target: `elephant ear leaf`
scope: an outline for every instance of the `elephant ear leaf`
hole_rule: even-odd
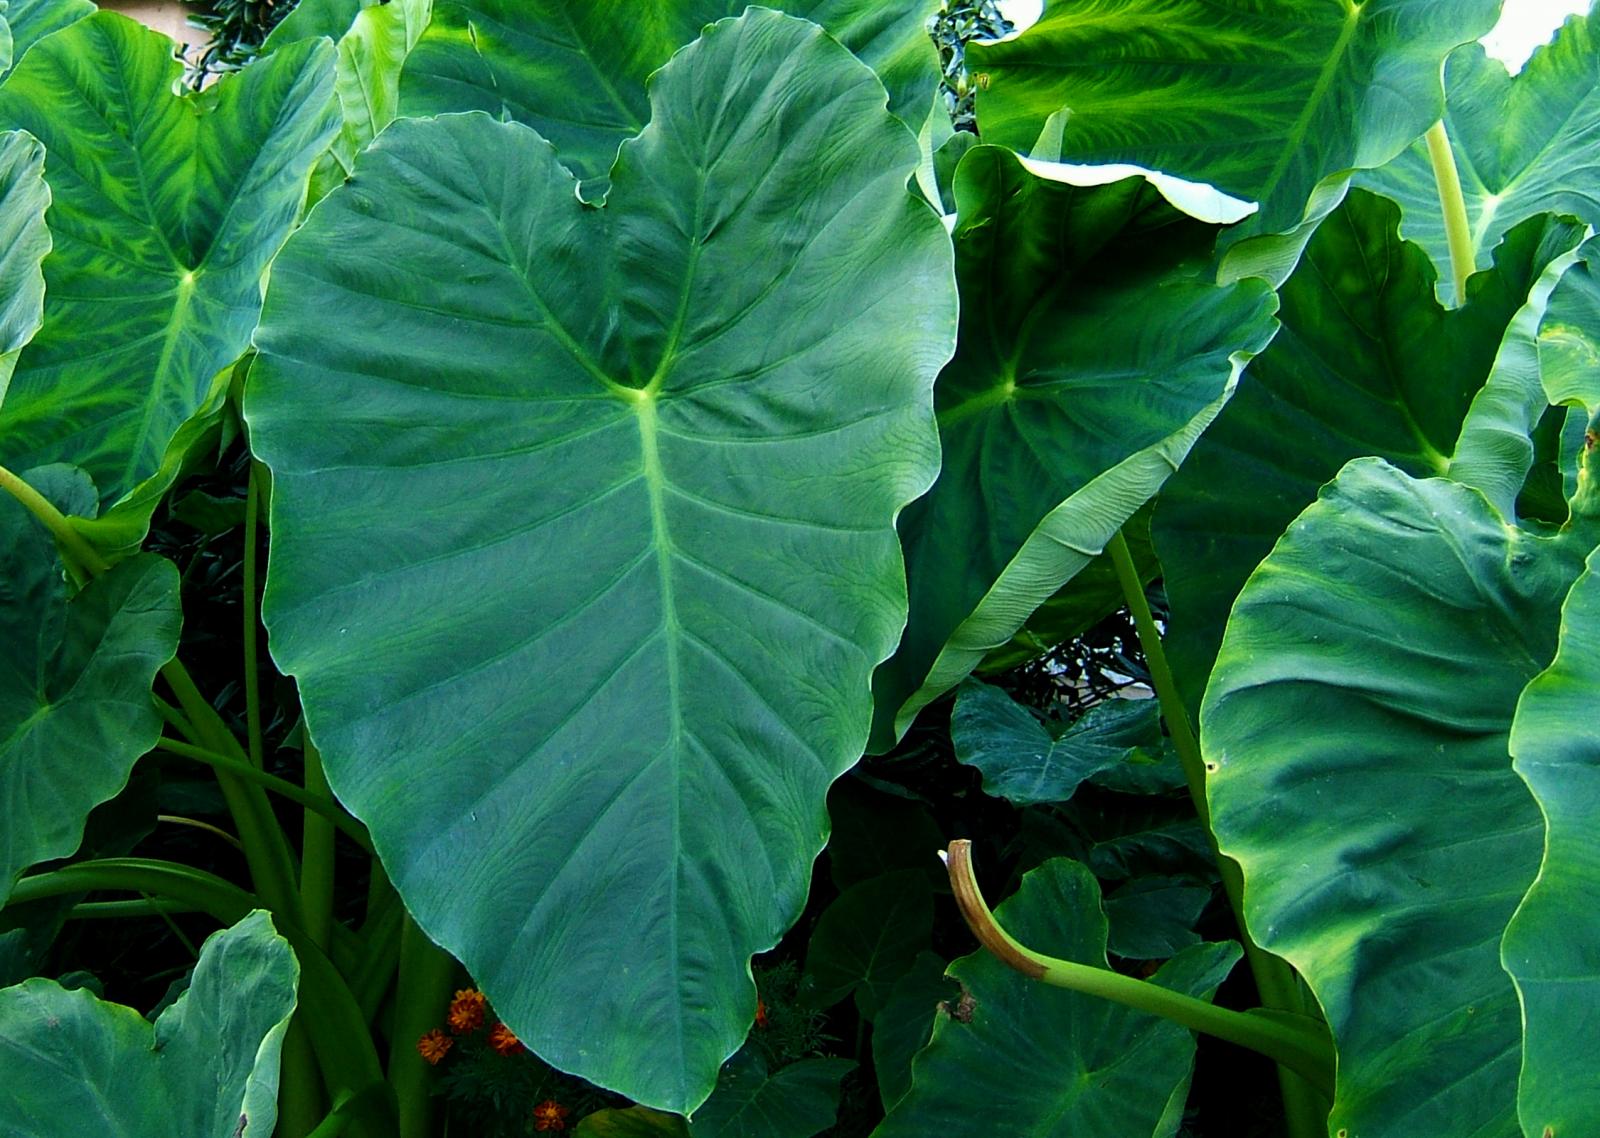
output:
[[[967,153],[956,173],[956,257],[963,299],[958,353],[941,374],[935,392],[944,462],[935,487],[902,517],[911,601],[909,625],[898,652],[873,678],[879,705],[873,748],[888,749],[922,707],[963,680],[992,650],[1009,642],[1032,613],[1095,559],[1129,519],[1154,496],[1225,403],[1246,361],[1268,343],[1276,329],[1274,295],[1259,279],[1217,286],[1199,271],[1217,231],[1177,212],[1141,177],[1090,188],[1068,185],[1032,175],[1009,150],[982,145]]]
[[[267,913],[259,910],[204,942],[188,990],[152,1024],[132,1009],[99,1000],[85,989],[65,990],[53,981],[37,978],[0,991],[0,1083],[6,1087],[6,1132],[37,1138],[74,1138],[88,1133],[121,1135],[127,1138],[270,1138],[275,1128],[281,1045],[295,1006],[299,967],[288,944],[275,932]]]
[[[905,619],[905,580],[893,519],[937,469],[931,383],[953,347],[955,301],[948,240],[936,216],[904,189],[919,156],[914,136],[886,111],[877,77],[813,24],[758,9],[711,27],[653,79],[651,125],[621,149],[605,206],[585,207],[551,146],[528,127],[476,113],[395,122],[361,157],[357,177],[322,201],[276,261],[245,404],[254,443],[274,473],[272,560],[264,609],[276,660],[300,681],[309,725],[340,799],[367,823],[400,892],[423,928],[467,965],[517,1035],[554,1064],[664,1110],[697,1107],[748,1030],[756,1005],[747,959],[772,946],[804,906],[810,864],[824,843],[828,785],[860,756],[870,720],[870,670],[891,651]]]
[[[50,236],[44,220],[51,193],[43,178],[44,146],[24,131],[0,132],[0,404],[4,400],[20,351],[33,338],[42,321],[45,283],[40,264],[50,248]]]
[[[1600,226],[1600,206],[1590,189],[1600,174],[1600,19],[1579,14],[1569,19],[1551,43],[1537,49],[1519,74],[1513,76],[1478,43],[1466,44],[1449,55],[1445,68],[1445,125],[1452,144],[1470,227],[1472,249],[1478,269],[1489,268],[1491,252],[1510,229],[1543,211],[1571,215]],[[1425,142],[1418,141],[1385,166],[1358,174],[1355,182],[1397,200],[1403,209],[1402,233],[1425,246],[1443,275],[1448,269],[1449,255],[1437,184]]]
[[[90,472],[106,507],[136,499],[98,522],[109,546],[137,546],[159,494],[174,480],[184,456],[172,447],[186,422],[219,404],[229,368],[248,346],[259,308],[262,276],[299,211],[308,170],[333,129],[331,44],[314,40],[281,50],[220,81],[212,91],[180,97],[172,92],[182,72],[171,41],[114,12],[99,12],[39,41],[0,85],[0,120],[24,128],[45,144],[52,203],[47,215],[53,246],[43,268],[46,285],[43,326],[20,357],[0,417],[0,462],[14,469],[67,461]]]
[[[1525,1027],[1518,1108],[1524,1134],[1580,1134],[1600,1113],[1600,1077],[1593,1065],[1571,1062],[1594,1037],[1595,1009],[1600,1006],[1600,923],[1592,900],[1600,891],[1600,864],[1593,823],[1600,814],[1600,739],[1589,713],[1600,678],[1600,554],[1591,554],[1588,566],[1566,599],[1555,661],[1525,689],[1518,704],[1509,742],[1516,768],[1539,802],[1547,827],[1546,847],[1538,876],[1503,936],[1502,958],[1520,993]]]
[[[1049,0],[1040,20],[1015,40],[968,47],[968,66],[976,74],[978,127],[987,141],[1021,149],[1031,146],[1053,113],[1067,110],[1060,157],[1085,162],[1125,161],[1213,185],[1263,207],[1252,226],[1273,234],[1298,226],[1319,183],[1355,168],[1376,167],[1392,158],[1435,123],[1443,106],[1439,67],[1452,49],[1488,33],[1500,11],[1500,0],[1369,0],[1365,3],[1287,0],[1242,9],[1205,0]]]
[[[1545,835],[1539,809],[1511,764],[1508,746],[1518,695],[1555,654],[1561,607],[1600,531],[1575,499],[1575,523],[1551,537],[1512,526],[1479,492],[1442,478],[1417,480],[1377,458],[1351,462],[1300,517],[1250,578],[1234,607],[1200,715],[1213,824],[1221,849],[1244,869],[1247,923],[1260,944],[1295,964],[1322,1003],[1339,1050],[1338,1083],[1329,1130],[1376,1136],[1458,1132],[1467,1118],[1474,1134],[1515,1134],[1522,1019],[1511,980],[1501,965],[1500,938],[1538,868]]]
[[[164,559],[145,553],[124,561],[71,595],[50,534],[8,494],[0,493],[0,664],[0,807],[9,821],[0,834],[0,903],[9,894],[18,875],[32,864],[69,855],[77,849],[91,808],[114,797],[127,781],[135,762],[154,745],[162,725],[149,694],[158,669],[175,654],[181,620],[176,569]],[[24,479],[59,508],[93,511],[95,491],[86,477],[63,466],[28,472]]]
[[[10,48],[9,64],[0,65],[0,79],[4,79],[6,66],[14,66],[35,43],[52,33],[93,14],[98,9],[90,0],[7,0],[3,14],[3,22],[8,29]]]

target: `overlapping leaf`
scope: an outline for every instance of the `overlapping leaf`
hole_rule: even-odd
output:
[[[868,673],[891,650],[905,615],[904,579],[892,519],[931,479],[935,458],[930,386],[953,344],[954,302],[948,244],[935,216],[903,190],[918,153],[913,136],[884,110],[882,84],[814,25],[765,11],[717,24],[660,72],[652,88],[653,125],[622,149],[604,209],[584,208],[551,147],[529,129],[478,114],[394,123],[366,152],[357,178],[322,202],[276,262],[247,403],[255,444],[275,473],[267,620],[277,662],[300,679],[308,718],[338,795],[368,824],[391,875],[422,927],[465,962],[517,1034],[553,1063],[658,1107],[693,1108],[746,1034],[755,1005],[747,957],[772,945],[799,911],[824,833],[827,784],[859,756],[870,712]]]
[[[932,892],[924,873],[911,869],[886,874],[848,887],[822,912],[808,947],[804,977],[809,1000],[824,1009],[853,994],[858,1013],[866,1020],[873,1020],[894,985],[909,969],[932,936],[934,915]]]
[[[966,1023],[941,1010],[935,1021],[932,1039],[913,1061],[911,1089],[891,1109],[873,1138],[921,1138],[935,1134],[955,1138],[1025,1135],[1035,1138],[1129,1138],[1172,1134],[1181,1116],[1195,1045],[1188,1029],[1095,997],[1046,986],[1014,971],[984,950],[952,963],[948,971],[972,998]],[[997,918],[1007,931],[1037,952],[1105,968],[1107,927],[1094,877],[1079,863],[1057,858],[1025,875],[1019,892],[998,906]],[[1239,958],[1238,945],[1227,942],[1192,946],[1163,966],[1150,981],[1199,998],[1208,998]]]
[[[75,852],[91,808],[113,797],[125,784],[135,761],[153,746],[162,726],[149,695],[157,671],[176,651],[180,622],[177,572],[171,564],[153,555],[140,555],[121,563],[70,598],[51,535],[8,495],[0,494],[0,659],[0,816],[8,820],[0,830],[0,902],[8,895],[17,876],[30,865]],[[95,491],[86,478],[60,467],[30,472],[27,480],[60,507],[93,513]]]
[[[43,178],[44,146],[25,132],[0,132],[0,403],[3,403],[18,355],[37,331],[43,316],[44,280],[40,265],[50,248],[50,236],[44,220],[51,193]]]
[[[174,477],[181,457],[168,452],[182,425],[216,397],[218,376],[246,348],[259,308],[261,277],[300,208],[307,171],[334,127],[331,46],[310,42],[277,52],[200,96],[178,97],[172,90],[182,71],[168,39],[108,11],[82,20],[36,44],[0,86],[0,123],[26,128],[46,146],[52,203],[47,217],[54,245],[44,264],[46,291],[44,325],[20,358],[0,418],[0,461],[13,468],[68,461],[90,472],[105,504],[116,503],[149,479]],[[136,542],[150,507],[130,524]]]
[[[878,704],[873,746],[886,749],[922,707],[965,677],[990,650],[1007,642],[1039,606],[1103,551],[1120,526],[1154,495],[1225,401],[1243,363],[1271,339],[1275,301],[1264,282],[1251,280],[1220,288],[1201,278],[1191,260],[1206,251],[1216,232],[1179,214],[1140,178],[1084,189],[1034,177],[1008,150],[985,146],[971,151],[957,170],[957,267],[963,293],[962,333],[956,357],[940,376],[936,398],[945,461],[937,484],[901,520],[911,594],[911,619],[900,650],[873,678]]]
[[[841,1098],[841,1082],[857,1065],[851,1060],[831,1058],[806,1058],[772,1071],[758,1054],[745,1050],[736,1055],[724,1068],[714,1094],[697,1113],[688,1131],[693,1138],[810,1138],[834,1125]]]
[[[204,943],[189,989],[152,1024],[131,1008],[98,1000],[87,989],[65,990],[53,981],[34,978],[0,993],[0,1085],[6,1086],[6,1109],[0,1113],[0,1136],[7,1138],[73,1138],[90,1133],[132,1138],[270,1138],[276,1124],[279,1055],[295,1002],[299,968],[287,943],[276,934],[267,913],[259,910]]]
[[[406,60],[400,86],[401,113],[410,116],[476,109],[533,126],[554,145],[564,164],[587,180],[608,172],[620,142],[641,130],[651,114],[644,81],[708,23],[744,12],[747,0],[666,0],[642,8],[633,0],[435,0],[428,27]],[[938,59],[925,22],[937,8],[936,0],[789,0],[780,6],[789,14],[818,22],[878,73],[888,88],[891,110],[906,120],[921,123],[938,83]]]
[[[1537,49],[1522,72],[1513,77],[1477,43],[1453,51],[1445,66],[1446,122],[1467,209],[1476,267],[1487,268],[1493,248],[1513,226],[1544,211],[1573,215],[1590,224],[1600,224],[1600,193],[1594,189],[1600,176],[1600,20],[1578,16],[1568,21],[1551,45]],[[1425,246],[1443,274],[1450,264],[1437,185],[1425,144],[1418,142],[1382,168],[1358,175],[1358,182],[1397,200],[1403,207],[1402,233]]]
[[[1600,533],[1592,519],[1548,538],[1510,526],[1478,492],[1444,479],[1416,480],[1377,458],[1353,461],[1291,527],[1239,596],[1206,696],[1201,721],[1214,828],[1223,851],[1244,868],[1246,917],[1259,944],[1293,962],[1321,1000],[1339,1049],[1337,1096],[1329,1129],[1378,1138],[1426,1133],[1489,1137],[1515,1133],[1521,1019],[1512,982],[1500,965],[1500,937],[1538,867],[1544,837],[1539,810],[1512,767],[1507,747],[1518,695],[1554,654],[1561,604]]]
[[[3,12],[3,22],[8,30],[11,47],[9,64],[0,66],[0,76],[4,75],[6,66],[15,65],[34,44],[46,36],[94,13],[97,7],[89,0],[6,0]]]
[[[1365,191],[1354,191],[1314,236],[1297,271],[1280,291],[1282,331],[1270,348],[1250,364],[1237,393],[1163,491],[1152,529],[1171,609],[1168,650],[1185,697],[1197,704],[1235,595],[1287,526],[1349,459],[1374,454],[1417,476],[1446,473],[1474,398],[1491,374],[1504,337],[1543,270],[1580,239],[1575,226],[1535,219],[1514,232],[1497,253],[1495,269],[1471,278],[1467,307],[1446,312],[1434,297],[1434,269],[1421,247],[1397,240],[1397,207]]]
[[[1442,111],[1439,66],[1451,49],[1485,35],[1499,14],[1500,0],[1275,0],[1271,4],[1189,0],[1050,0],[1041,19],[1016,40],[968,48],[968,66],[978,75],[978,122],[986,140],[1020,148],[1031,147],[1050,115],[1065,108],[1069,115],[1063,139],[1063,158],[1081,162],[1123,161],[1208,183],[1262,205],[1258,228],[1275,233],[1297,226],[1318,183],[1344,171],[1381,165],[1426,131]]]

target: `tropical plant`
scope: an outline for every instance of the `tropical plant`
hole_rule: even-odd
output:
[[[1599,690],[1600,237],[1593,152],[1600,17],[1576,18],[1514,78],[1480,50],[1497,0],[1052,1],[1020,37],[968,43],[997,13],[933,0],[651,0],[302,0],[244,65],[187,94],[170,41],[83,0],[11,0],[0,13],[0,1030],[0,1134],[391,1135],[576,1133],[734,1138],[961,1135],[1579,1138],[1600,1118],[1600,1073],[1579,1063],[1599,1009],[1600,741],[1585,714]]]

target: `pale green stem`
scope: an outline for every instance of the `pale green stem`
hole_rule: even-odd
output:
[[[1475,256],[1469,220],[1454,153],[1445,125],[1442,119],[1429,129],[1425,137],[1443,215],[1456,306],[1465,305],[1467,282],[1475,267]]]
[[[1250,933],[1244,915],[1242,872],[1236,862],[1220,853],[1211,825],[1203,754],[1174,678],[1137,569],[1123,534],[1119,532],[1108,545],[1116,574],[1135,624],[1164,721],[1188,785],[1193,805],[1205,829],[1259,995],[1265,1007],[1300,1015],[1308,1014],[1298,982],[1288,963],[1258,947]],[[1318,1100],[1318,1090],[1305,1084],[1290,1064],[1281,1064],[1279,1071],[1290,1138],[1320,1138],[1326,1132],[1327,1105]]]
[[[396,1093],[399,1122],[398,1138],[433,1138],[436,1102],[432,1090],[437,1072],[419,1055],[415,1044],[427,1031],[438,1026],[446,1012],[456,971],[455,961],[427,937],[408,915],[401,930],[401,954],[387,1079]]]
[[[958,908],[979,942],[1006,965],[1040,982],[1104,999],[1157,1016],[1260,1053],[1293,1070],[1331,1095],[1334,1059],[1331,1043],[1321,1025],[1305,1016],[1293,1021],[1221,1008],[1209,1002],[1107,969],[1044,956],[1019,943],[998,924],[979,890],[972,865],[969,842],[961,839],[950,844],[946,857],[950,880]]]
[[[57,508],[18,476],[0,465],[0,489],[4,489],[40,521],[56,540],[65,558],[84,576],[94,576],[106,571],[111,567]]]
[[[308,933],[321,948],[327,949],[332,932],[335,883],[334,828],[328,818],[314,808],[308,808],[304,814],[301,859],[301,896]],[[306,792],[320,799],[331,800],[332,794],[323,771],[320,753],[303,730],[304,779]]]
[[[264,768],[264,753],[258,661],[257,560],[257,533],[259,513],[260,485],[259,464],[252,459],[245,508],[242,597],[242,616],[244,681],[249,759],[256,768]]]

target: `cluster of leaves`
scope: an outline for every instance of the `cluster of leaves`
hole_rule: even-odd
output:
[[[196,62],[189,81],[196,87],[202,86],[218,75],[241,68],[257,55],[270,32],[293,8],[295,0],[197,0],[188,17],[190,23],[205,33],[206,45]]]
[[[1289,1135],[1578,1134],[1600,1111],[1600,1081],[1570,1067],[1594,1006],[1596,737],[1583,713],[1600,677],[1594,417],[1600,410],[1600,244],[1591,239],[1600,18],[1573,20],[1515,81],[1473,44],[1498,15],[1497,0],[1276,1],[1242,12],[1203,0],[1055,0],[1020,38],[965,44],[977,134],[937,111],[951,47],[987,15],[923,0],[790,0],[781,12],[732,0],[665,0],[643,21],[630,0],[302,0],[238,72],[183,95],[170,42],[84,0],[10,0],[0,48],[0,897],[7,962],[43,971],[63,923],[133,919],[200,947],[190,986],[153,1023],[41,977],[0,988],[2,1127],[47,1137],[103,1115],[131,1134],[430,1134],[439,1098],[477,1129],[718,1138],[1009,1134],[1155,1136],[1230,1126],[1195,1081],[1198,1029],[1278,1061]],[[211,771],[211,799],[164,810],[175,765]],[[237,860],[179,858],[172,828],[238,845]],[[928,855],[953,837],[951,874]]]

